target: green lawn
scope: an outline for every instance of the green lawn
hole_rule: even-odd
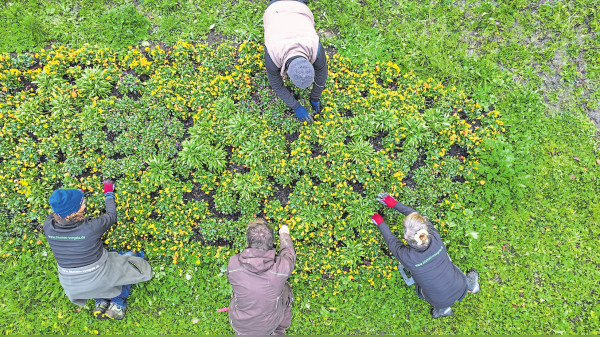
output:
[[[331,73],[323,100],[330,109],[311,127],[298,125],[282,103],[273,97],[261,65],[262,14],[267,1],[135,1],[71,0],[38,2],[21,0],[0,4],[0,90],[0,171],[0,256],[0,332],[14,334],[231,334],[227,314],[215,310],[229,305],[230,288],[222,269],[228,257],[243,247],[243,225],[255,214],[262,213],[278,223],[288,222],[299,253],[296,272],[291,279],[296,299],[290,334],[597,334],[600,330],[598,242],[600,234],[600,158],[597,127],[600,123],[600,5],[594,0],[531,2],[517,0],[496,3],[472,1],[310,1],[327,52]],[[54,186],[90,186],[99,189],[101,174],[118,177],[119,225],[106,237],[109,248],[140,247],[147,252],[155,273],[152,281],[133,287],[125,321],[96,321],[91,315],[91,302],[81,310],[69,302],[59,285],[54,258],[38,226],[49,212],[47,199]],[[478,268],[482,291],[455,305],[453,317],[431,320],[429,306],[404,285],[368,216],[379,209],[372,199],[383,187],[428,216],[442,233],[454,263],[463,269]],[[481,128],[456,143],[470,155],[464,162],[456,155],[446,154],[464,122],[472,123],[480,117]],[[222,166],[211,167],[185,148],[224,155]],[[103,209],[100,192],[89,199],[92,217]],[[286,185],[294,189],[283,201],[276,198]],[[391,223],[399,225],[401,218],[385,212]],[[50,70],[46,76],[37,72],[45,66]],[[459,174],[465,183],[452,181]],[[422,157],[424,166],[413,166]]]

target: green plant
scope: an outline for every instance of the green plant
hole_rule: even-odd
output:
[[[45,93],[50,94],[52,93],[66,81],[59,77],[54,74],[50,74],[45,72],[41,72],[34,78],[36,79],[32,82],[37,85],[40,93]]]
[[[230,118],[225,128],[228,133],[231,143],[235,146],[239,146],[248,141],[252,140],[257,132],[259,127],[258,123],[254,120],[254,116],[252,114],[244,113],[237,113]]]
[[[127,4],[125,5],[115,6],[100,13],[100,15],[86,18],[85,28],[89,30],[96,30],[95,40],[103,44],[119,47],[135,44],[147,36],[150,23],[147,17],[139,12],[133,4]]]
[[[98,129],[102,128],[105,124],[104,119],[105,117],[101,108],[91,105],[87,105],[82,108],[81,114],[79,112],[78,119],[80,127],[84,130],[91,129]]]
[[[50,103],[51,107],[50,110],[53,115],[62,118],[71,118],[74,112],[73,101],[71,95],[67,93],[60,92],[52,95],[54,96],[50,99]]]
[[[428,128],[424,120],[417,116],[411,116],[402,120],[404,129],[403,132],[406,136],[404,141],[403,146],[411,148],[417,148],[424,144],[425,139],[421,136],[427,132]]]
[[[31,123],[35,121],[39,115],[41,108],[40,103],[37,99],[32,99],[26,101],[20,105],[18,109],[16,110],[15,115],[18,119],[24,123]]]
[[[210,171],[214,173],[221,173],[225,168],[227,163],[226,160],[227,154],[220,146],[213,146],[201,139],[196,137],[189,140],[187,140],[182,143],[183,148],[180,155],[185,163],[189,166],[195,169],[200,169],[205,165],[208,169]]]
[[[481,164],[477,171],[481,180],[479,182],[481,196],[490,203],[490,208],[495,209],[500,209],[514,203],[523,198],[528,187],[531,176],[525,163],[519,162],[514,154],[515,151],[512,144],[508,143],[505,139],[500,138],[493,141],[487,141],[483,146],[489,150],[480,153]],[[483,189],[484,184],[490,184],[492,188],[488,187]]]
[[[148,167],[147,170],[147,175],[146,179],[150,184],[152,186],[159,186],[167,184],[174,178],[173,171],[172,162],[168,159],[164,157],[152,157],[147,160]]]
[[[370,143],[366,140],[360,139],[354,139],[348,146],[348,151],[350,155],[350,158],[356,162],[361,162],[366,163],[369,159],[373,157],[374,152],[373,148]]]
[[[109,73],[106,69],[102,69],[98,67],[84,69],[82,76],[76,80],[76,84],[81,91],[83,96],[90,98],[98,97],[103,98],[107,96],[110,92],[112,88],[112,79]]]

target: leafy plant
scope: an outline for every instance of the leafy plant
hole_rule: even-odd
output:
[[[103,98],[107,96],[110,92],[112,88],[112,78],[106,69],[102,69],[98,67],[88,68],[84,70],[82,76],[76,80],[77,86],[85,97],[92,98],[96,97]]]
[[[236,146],[240,146],[247,141],[250,141],[253,136],[257,133],[259,125],[254,120],[253,115],[246,113],[237,113],[230,118],[225,128],[227,132],[232,144]],[[219,107],[219,109],[224,109],[223,107]]]
[[[152,185],[156,186],[160,186],[165,185],[174,179],[173,172],[172,162],[168,159],[164,157],[150,157],[147,162],[148,166],[147,173],[147,181]]]
[[[88,129],[92,129],[96,128],[97,129],[101,128],[105,125],[103,111],[99,107],[95,107],[92,105],[87,105],[82,108],[81,112],[78,116],[79,124],[81,128],[85,130]]]
[[[24,123],[31,123],[36,120],[40,113],[41,107],[39,101],[35,99],[30,99],[21,104],[15,113],[15,116]]]
[[[481,165],[478,169],[478,173],[480,178],[479,185],[483,187],[486,183],[494,187],[485,189],[480,187],[483,197],[489,202],[492,209],[500,209],[517,201],[524,197],[527,186],[528,187],[531,175],[528,173],[528,169],[524,164],[517,161],[514,152],[513,146],[501,138],[487,142],[483,146],[489,150],[480,153]]]
[[[180,154],[181,157],[186,164],[195,169],[201,169],[205,164],[209,171],[215,173],[219,173],[223,171],[227,164],[226,160],[227,154],[220,146],[214,147],[197,137],[187,140],[182,143],[183,148]]]
[[[411,116],[403,120],[403,124],[405,137],[404,146],[412,148],[417,148],[424,144],[425,140],[423,136],[421,136],[429,130],[424,120],[417,116]]]
[[[361,139],[355,139],[348,145],[348,149],[350,156],[350,158],[356,162],[366,162],[373,157],[374,153],[373,147],[367,140]]]
[[[146,36],[150,27],[150,23],[147,17],[137,11],[136,7],[132,4],[117,6],[110,8],[97,16],[88,18],[86,25],[88,29],[97,29],[97,35],[95,38],[100,43],[117,47],[121,47],[136,44]]]
[[[55,93],[50,100],[50,104],[51,106],[50,110],[53,115],[62,118],[69,118],[73,115],[74,111],[73,102],[70,94],[60,92],[62,93]]]
[[[53,74],[48,73],[44,72],[39,72],[32,83],[36,84],[40,93],[45,93],[50,94],[54,92],[56,88],[61,86],[65,81],[61,78]]]

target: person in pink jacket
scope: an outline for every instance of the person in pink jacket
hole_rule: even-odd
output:
[[[274,241],[273,229],[263,219],[257,218],[248,225],[246,234],[247,246],[243,251],[231,257],[229,261],[226,274],[233,289],[233,293],[229,309],[229,322],[237,335],[258,335],[285,334],[285,330],[291,325],[293,296],[290,284],[286,282],[294,269],[296,256],[288,227],[284,224],[279,231],[280,250],[278,255],[273,245]]]

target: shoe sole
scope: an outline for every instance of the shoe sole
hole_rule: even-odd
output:
[[[109,319],[118,320],[122,320],[124,318],[125,314],[124,312],[123,316],[117,316],[113,317],[109,312],[105,313],[104,312],[103,316]]]
[[[96,319],[101,320],[107,319],[109,317],[105,317],[105,315],[103,311],[99,310],[93,312],[93,315]]]
[[[474,281],[476,285],[475,286],[473,290],[470,290],[471,293],[474,294],[478,293],[480,290],[480,286],[478,281],[479,277],[478,273],[477,273]]]

